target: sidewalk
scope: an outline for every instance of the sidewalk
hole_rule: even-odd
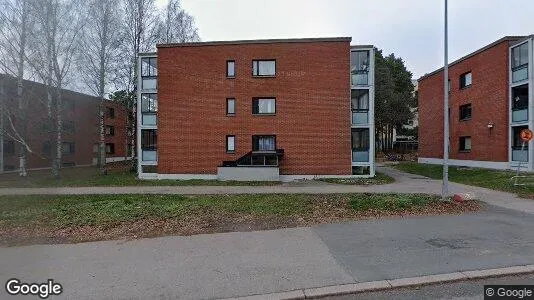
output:
[[[40,245],[6,248],[0,248],[0,283],[14,277],[27,282],[42,282],[50,278],[63,285],[64,293],[56,299],[208,299],[245,296],[343,284],[384,280],[445,273],[512,266],[534,264],[534,218],[524,213],[490,206],[487,210],[465,215],[398,218],[323,225],[314,227],[255,232],[242,232],[182,237],[178,236],[126,241],[113,241],[60,245]],[[10,299],[3,288],[0,292],[0,299]]]
[[[40,194],[55,195],[75,194],[79,195],[90,194],[267,194],[272,193],[305,194],[352,193],[419,193],[441,195],[441,181],[427,178],[419,175],[409,174],[388,167],[380,166],[378,171],[393,177],[396,181],[392,184],[364,186],[352,185],[328,184],[306,185],[297,186],[289,185],[267,186],[140,186],[118,187],[73,187],[51,188],[0,188],[0,195],[36,195]],[[519,198],[514,194],[454,183],[450,183],[450,193],[472,193],[479,199],[493,205],[522,211],[534,214],[534,200]]]

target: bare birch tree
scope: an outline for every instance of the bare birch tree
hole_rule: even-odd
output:
[[[19,175],[23,177],[27,177],[27,155],[32,152],[27,139],[27,118],[26,113],[28,105],[28,99],[24,97],[24,77],[26,65],[27,40],[30,29],[30,5],[29,0],[5,0],[0,7],[0,67],[3,72],[16,78],[17,85],[16,98],[17,107],[8,107],[2,104],[2,126],[0,129],[4,133],[20,146],[19,159]],[[4,123],[9,123],[6,127]],[[15,116],[16,120],[11,116]]]
[[[99,120],[99,130],[98,165],[102,174],[105,173],[106,156],[105,145],[105,129],[104,122],[105,96],[108,91],[110,82],[113,78],[114,63],[118,58],[121,35],[120,29],[121,21],[117,16],[120,16],[118,0],[92,0],[88,2],[88,19],[83,31],[82,50],[79,60],[80,68],[79,68],[85,84],[93,94],[98,96],[100,100],[98,112]]]
[[[55,178],[59,178],[59,171],[61,167],[62,153],[63,109],[62,90],[68,82],[68,76],[74,59],[79,49],[80,33],[85,21],[82,12],[82,0],[43,0],[34,2],[38,28],[32,36],[34,51],[29,62],[47,87],[47,102],[49,120],[54,123],[54,127],[55,153],[53,154],[52,173]]]
[[[200,41],[197,28],[195,25],[194,18],[190,15],[181,7],[180,0],[169,0],[164,13],[164,19],[161,25],[161,29],[162,31],[159,36],[159,42],[164,43],[174,43],[195,42]]]

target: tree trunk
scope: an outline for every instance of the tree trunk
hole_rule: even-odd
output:
[[[17,98],[19,113],[19,120],[20,124],[19,131],[20,138],[22,143],[20,143],[19,175],[22,177],[27,177],[27,149],[28,145],[26,140],[27,134],[26,105],[24,105],[23,90],[24,63],[25,57],[25,53],[27,29],[28,6],[26,0],[24,0],[22,4],[21,26],[20,41],[17,65]]]
[[[61,167],[62,153],[62,103],[61,86],[61,82],[58,82],[58,86],[56,88],[56,98],[57,96],[56,103],[56,151],[52,171],[54,178],[59,179],[60,177],[59,171]]]
[[[106,172],[106,163],[105,142],[105,136],[104,115],[104,107],[103,98],[101,98],[99,108],[99,151],[98,166],[101,174],[105,174]]]
[[[4,86],[3,77],[0,77],[0,173],[4,173],[4,98]]]

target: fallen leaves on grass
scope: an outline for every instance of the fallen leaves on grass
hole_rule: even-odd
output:
[[[302,204],[307,207],[292,214],[262,213],[251,213],[236,211],[221,210],[211,207],[203,207],[189,213],[174,217],[161,218],[151,217],[133,221],[120,222],[103,226],[94,225],[68,226],[57,228],[42,225],[29,227],[17,226],[13,227],[5,226],[0,226],[0,245],[7,246],[26,244],[71,243],[117,239],[131,239],[171,235],[190,235],[242,231],[266,230],[291,227],[308,226],[327,223],[334,223],[355,220],[426,215],[460,214],[480,210],[481,204],[476,201],[468,201],[461,203],[434,200],[419,206],[407,206],[401,210],[385,210],[381,206],[360,210],[353,209],[354,195],[344,195],[337,197],[332,197],[328,195],[315,195]]]

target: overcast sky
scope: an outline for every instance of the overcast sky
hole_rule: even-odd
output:
[[[388,54],[392,52],[403,58],[415,78],[439,68],[443,63],[443,0],[182,0],[182,5],[195,19],[202,41],[249,39],[352,36],[352,44],[373,44]],[[449,0],[449,57],[452,61],[506,35],[528,35],[534,33],[534,0]],[[161,5],[167,0],[157,0]]]

